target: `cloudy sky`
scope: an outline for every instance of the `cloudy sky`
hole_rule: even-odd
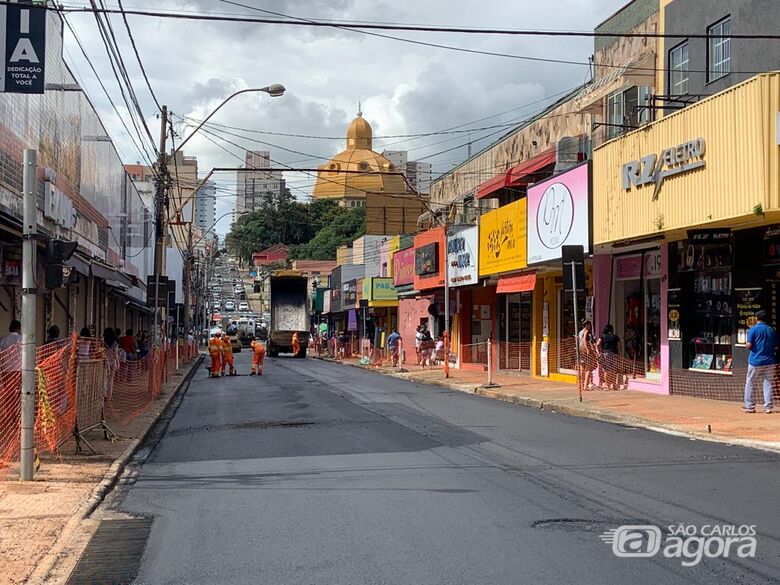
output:
[[[589,77],[587,65],[551,64],[517,57],[564,59],[585,62],[593,52],[592,38],[517,37],[376,31],[393,39],[332,28],[167,19],[139,16],[127,17],[144,66],[159,101],[172,109],[179,134],[188,136],[185,119],[203,119],[226,96],[239,89],[281,83],[288,89],[283,97],[273,99],[264,94],[245,94],[228,103],[211,121],[223,125],[193,138],[184,153],[197,156],[202,174],[216,166],[237,167],[245,149],[270,150],[273,161],[299,168],[314,167],[344,148],[344,132],[361,102],[364,115],[374,128],[374,150],[407,149],[411,159],[432,162],[434,173],[445,172],[466,157],[469,140],[475,152],[500,136],[502,128],[483,128],[524,119]],[[622,6],[624,0],[238,0],[122,0],[125,10],[274,17],[251,8],[308,19],[502,28],[589,30]],[[73,39],[66,31],[66,58],[96,104],[125,161],[142,160],[99,87]],[[68,18],[117,103],[122,101],[92,14],[69,14]],[[154,104],[135,60],[120,16],[110,18],[142,107],[151,127],[158,129]],[[234,207],[235,173],[218,176],[218,215]],[[315,179],[303,173],[285,173],[294,194],[305,200]],[[516,56],[487,56],[405,42],[398,38]],[[396,135],[434,133],[457,126],[475,129],[469,134],[438,134],[401,138]],[[229,217],[217,225],[222,234],[229,228]],[[279,134],[309,135],[317,138],[284,136]],[[116,7],[116,0],[107,0],[107,6]],[[66,5],[85,5],[83,0]]]

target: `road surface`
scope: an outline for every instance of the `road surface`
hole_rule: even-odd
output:
[[[435,387],[419,385],[333,363],[282,357],[267,361],[266,376],[208,380],[205,366],[200,368],[162,438],[115,496],[115,509],[155,518],[136,584],[162,584],[470,584],[777,583],[780,578],[779,456],[757,451],[702,442],[539,411]],[[697,565],[683,566],[680,558],[619,558],[599,535],[620,525],[683,525],[756,525],[756,557],[703,558]],[[236,354],[237,369],[244,374],[249,371],[249,352]]]

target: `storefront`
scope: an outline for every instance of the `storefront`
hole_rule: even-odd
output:
[[[576,336],[580,323],[590,315],[593,300],[591,281],[591,263],[589,257],[591,250],[590,210],[591,192],[589,163],[584,163],[535,184],[528,189],[527,240],[528,265],[536,270],[537,276],[533,295],[534,323],[533,327],[534,349],[533,356],[539,358],[532,366],[534,375],[570,382],[576,381]],[[574,294],[563,291],[562,253],[564,246],[581,246],[585,260],[584,265],[585,283],[577,294],[577,310],[575,315]]]
[[[459,366],[471,359],[471,351],[470,345],[475,343],[475,336],[482,337],[481,314],[474,315],[472,311],[466,311],[462,309],[465,299],[472,295],[472,291],[480,290],[478,272],[479,232],[478,226],[454,228],[448,233],[447,248],[447,262],[451,304],[454,308],[450,327],[452,332],[450,351],[455,356],[455,363]],[[466,337],[463,332],[471,330],[471,335]],[[492,305],[493,299],[487,299],[487,304]],[[468,320],[471,324],[464,328],[464,323]],[[473,299],[468,305],[473,308]],[[487,331],[492,329],[488,324]],[[481,323],[476,325],[476,319]]]
[[[741,398],[747,364],[746,333],[758,308],[766,309],[775,327],[778,319],[777,291],[780,280],[780,160],[776,130],[777,97],[780,93],[780,73],[758,76],[598,148],[594,153],[594,223],[596,302],[596,321],[599,326],[612,322],[622,341],[625,386],[640,390],[734,400]]]
[[[476,346],[472,360],[478,363],[485,363],[485,358],[480,349],[487,339],[497,340],[495,348],[499,358],[496,362],[497,367],[503,369],[522,369],[522,364],[528,369],[531,351],[530,339],[523,339],[519,313],[514,307],[521,299],[515,296],[523,292],[506,285],[517,276],[517,272],[526,268],[526,225],[527,199],[521,199],[484,214],[480,217],[479,236],[478,275],[484,280],[481,287],[472,287],[461,295],[463,315],[470,315],[470,319],[463,323],[463,337]],[[498,291],[503,282],[504,287]]]
[[[444,277],[444,264],[446,260],[444,234],[443,228],[437,227],[428,230],[414,236],[415,271],[414,276],[414,287],[420,296],[430,296],[433,300],[438,293],[443,297]],[[434,336],[441,335],[444,329],[444,322],[443,303],[430,302],[429,318],[425,324]]]
[[[420,323],[421,315],[427,315],[427,300],[419,304],[416,299],[416,292],[414,288],[415,268],[415,248],[411,245],[392,253],[393,283],[399,300],[397,317],[399,332],[407,348],[412,348],[412,354],[407,353],[407,357],[413,356],[414,340],[417,327]]]

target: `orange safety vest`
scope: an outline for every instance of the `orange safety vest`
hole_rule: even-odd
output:
[[[233,352],[232,348],[232,344],[228,336],[225,336],[222,340],[222,349],[224,354],[232,356]]]
[[[223,350],[222,347],[222,340],[215,337],[212,337],[209,342],[209,353],[212,354],[217,354],[217,353],[221,354]]]
[[[252,341],[250,345],[252,349],[255,354],[260,354],[265,353],[265,348],[262,342],[258,341]]]

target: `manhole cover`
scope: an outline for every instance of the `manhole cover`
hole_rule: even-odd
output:
[[[153,520],[145,518],[133,519],[104,520],[100,524],[65,585],[91,585],[97,583],[104,585],[129,585],[136,577],[145,548]]]
[[[612,527],[619,526],[625,524],[635,524],[640,523],[633,520],[609,520],[589,519],[567,518],[555,518],[536,521],[532,526],[538,530],[547,531],[582,532],[600,533]]]

